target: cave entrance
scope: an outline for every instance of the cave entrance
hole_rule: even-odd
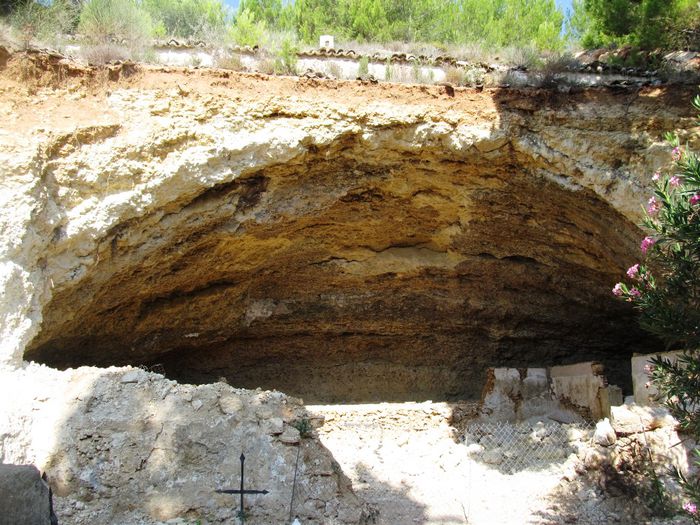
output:
[[[357,144],[335,144],[330,151],[312,151],[296,161],[252,173],[114,229],[100,242],[95,264],[79,279],[57,289],[43,313],[42,330],[26,350],[25,358],[63,368],[80,365],[147,365],[181,381],[200,383],[225,380],[235,387],[277,389],[315,403],[461,399],[479,396],[488,366],[541,366],[595,359],[606,363],[611,380],[624,386],[629,355],[651,344],[636,330],[630,309],[611,298],[610,288],[637,252],[638,229],[589,190],[558,184],[552,174],[519,160],[508,148],[457,160],[435,151],[378,155],[375,163],[357,157]]]

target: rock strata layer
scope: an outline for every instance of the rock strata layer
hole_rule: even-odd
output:
[[[271,78],[217,71],[129,70],[99,84],[92,70],[51,88],[40,86],[31,98],[9,77],[19,58],[9,60],[3,80],[7,94],[0,158],[4,173],[0,281],[6,289],[1,320],[4,362],[17,364],[23,358],[62,368],[79,365],[148,364],[184,381],[207,382],[225,378],[234,386],[275,388],[316,401],[461,398],[479,394],[487,366],[539,366],[593,359],[605,362],[613,378],[631,352],[657,348],[635,329],[631,309],[612,300],[609,289],[638,257],[639,209],[653,170],[669,163],[669,150],[660,143],[662,132],[690,124],[689,92],[676,88],[576,92],[456,89],[452,97],[440,86],[400,86]]]

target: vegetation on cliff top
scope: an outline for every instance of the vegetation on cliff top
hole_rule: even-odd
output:
[[[233,11],[221,0],[2,0],[0,7],[14,27],[33,38],[61,32],[79,32],[95,39],[102,39],[106,36],[133,41],[151,37],[195,38],[210,40],[234,40],[244,44],[274,40],[271,34],[282,34],[286,39],[314,45],[321,34],[333,34],[338,41],[380,43],[398,42],[431,44],[435,46],[482,46],[491,50],[511,46],[558,51],[581,44],[587,47],[631,45],[646,49],[696,47],[700,42],[700,4],[695,0],[574,0],[572,13],[563,14],[552,0],[369,0],[241,0],[237,11]]]

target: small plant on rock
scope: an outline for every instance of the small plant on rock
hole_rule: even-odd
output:
[[[306,418],[302,418],[293,422],[292,426],[298,430],[302,438],[306,438],[312,436],[313,427],[310,421]]]

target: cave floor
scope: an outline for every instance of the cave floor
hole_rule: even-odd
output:
[[[350,405],[316,405],[307,407],[312,414],[325,417],[325,422],[317,431],[322,442],[331,452],[351,481],[356,494],[370,506],[370,523],[381,525],[409,524],[413,523],[451,525],[461,524],[502,525],[577,523],[584,524],[625,523],[625,508],[632,502],[618,498],[611,498],[576,474],[576,466],[581,464],[573,454],[538,470],[523,470],[509,475],[499,471],[495,465],[476,460],[460,437],[463,433],[464,423],[475,415],[476,403],[389,403]]]

